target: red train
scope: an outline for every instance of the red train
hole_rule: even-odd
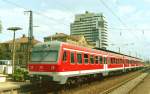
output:
[[[117,71],[125,72],[134,69],[138,69],[143,67],[142,60],[138,58],[110,51],[106,50],[94,49],[84,47],[71,44],[62,42],[55,41],[49,42],[38,44],[32,48],[32,55],[31,59],[32,59],[28,66],[29,68],[29,73],[31,77],[32,78],[36,78],[36,80],[34,79],[31,81],[35,81],[39,78],[40,80],[44,80],[52,82],[56,82],[60,84],[64,84],[71,80],[73,78],[74,82],[79,80],[81,79],[85,79],[97,76],[99,77],[99,76],[103,75],[103,76],[111,74],[109,73],[119,72]]]

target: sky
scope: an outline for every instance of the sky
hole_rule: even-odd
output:
[[[70,34],[70,25],[74,20],[74,15],[77,14],[85,13],[85,11],[87,11],[97,13],[103,13],[107,22],[108,26],[108,41],[109,47],[107,48],[114,51],[118,51],[120,47],[120,49],[122,53],[130,55],[135,56],[141,57],[145,59],[148,59],[150,55],[149,50],[150,52],[150,36],[149,38],[150,32],[150,11],[149,13],[150,5],[150,0],[0,0],[0,20],[2,24],[2,33],[0,33],[0,42],[4,42],[5,41],[10,40],[14,37],[12,32],[7,30],[8,27],[17,26],[21,27],[23,29],[21,30],[16,32],[16,37],[18,38],[22,36],[24,33],[27,37],[28,35],[28,31],[29,15],[28,13],[24,13],[24,11],[32,10],[33,12],[33,26],[37,26],[39,27],[34,27],[34,33],[33,31],[34,37],[38,40],[43,41],[43,37],[44,37],[55,34],[57,31],[57,33],[61,33]]]

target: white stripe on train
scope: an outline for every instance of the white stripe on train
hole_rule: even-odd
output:
[[[102,73],[107,71],[107,72],[111,71],[122,70],[125,68],[121,67],[119,68],[111,68],[103,69],[89,70],[73,71],[59,72],[30,72],[30,74],[46,75],[53,76],[55,75],[68,76],[77,75],[81,75],[95,73]],[[133,67],[126,67],[125,69],[138,67],[140,66],[135,66]]]

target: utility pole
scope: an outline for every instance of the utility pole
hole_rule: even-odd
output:
[[[33,45],[32,40],[33,42],[33,14],[31,10],[27,11],[25,11],[25,13],[29,13],[29,25],[28,38],[28,46],[27,59],[27,63],[31,62],[30,61],[31,49]],[[27,64],[26,63],[26,65],[27,65]]]
[[[119,46],[119,53],[121,53],[121,50]]]

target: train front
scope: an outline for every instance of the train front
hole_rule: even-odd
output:
[[[35,45],[32,50],[31,60],[29,64],[28,65],[29,70],[30,80],[32,83],[43,82],[57,82],[61,81],[58,79],[60,78],[57,72],[60,70],[58,69],[59,63],[59,59],[58,61],[59,56],[60,42],[45,42],[47,43],[43,43]]]

